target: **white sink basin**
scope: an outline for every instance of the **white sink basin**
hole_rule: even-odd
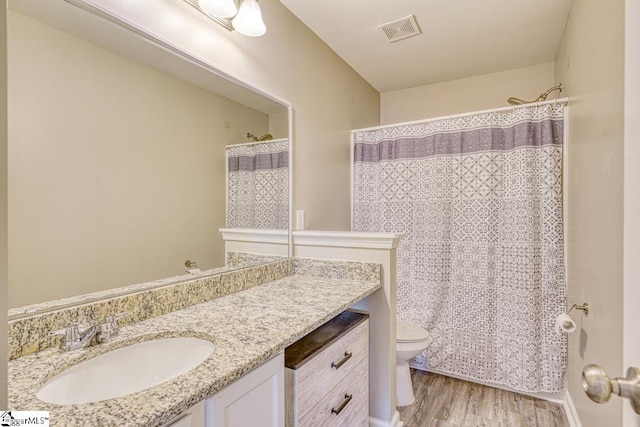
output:
[[[36,395],[42,401],[57,404],[77,404],[101,401],[131,394],[154,386],[177,377],[199,365],[212,354],[215,346],[209,341],[196,338],[171,338],[147,341],[114,350],[74,366],[56,376],[44,385]]]

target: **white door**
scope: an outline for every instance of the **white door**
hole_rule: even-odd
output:
[[[640,26],[637,25],[640,20],[640,2],[636,0],[626,0],[625,9],[625,123],[624,208],[624,281],[623,304],[624,315],[623,356],[623,365],[625,369],[632,366],[640,368],[640,310],[638,305],[640,301]],[[640,427],[640,415],[635,413],[628,402],[623,403],[623,427]]]

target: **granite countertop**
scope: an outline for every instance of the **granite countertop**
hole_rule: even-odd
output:
[[[50,411],[50,426],[160,426],[195,404],[205,399],[282,351],[289,345],[381,287],[379,282],[332,279],[298,275],[294,275],[233,294],[122,328],[120,337],[107,344],[94,346],[88,349],[62,353],[57,350],[47,350],[9,362],[9,408],[16,410],[33,410]],[[36,398],[35,393],[43,383],[69,366],[116,348],[151,339],[177,336],[193,336],[211,340],[216,346],[212,355],[198,367],[168,382],[127,396],[94,403],[71,405],[60,405],[45,403]]]

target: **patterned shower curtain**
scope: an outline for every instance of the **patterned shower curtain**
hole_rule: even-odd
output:
[[[413,360],[414,367],[456,377],[504,386],[527,392],[558,392],[563,390],[566,365],[566,337],[554,330],[555,318],[565,311],[562,188],[562,164],[564,105],[548,104],[500,112],[483,113],[413,125],[401,125],[373,131],[357,131],[354,136],[353,231],[406,232],[398,250],[398,274],[397,309],[399,318],[423,326],[430,333],[430,343],[426,351]]]
[[[289,201],[288,202],[289,176],[288,164],[289,156],[289,144],[287,139],[282,139],[248,145],[227,146],[228,173],[227,192],[227,228],[273,229],[288,229],[288,223]]]

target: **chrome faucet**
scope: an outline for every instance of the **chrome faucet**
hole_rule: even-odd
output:
[[[59,345],[60,350],[66,352],[86,348],[94,343],[99,344],[108,342],[119,335],[119,329],[117,325],[117,320],[127,314],[126,311],[115,315],[110,315],[106,317],[103,323],[87,327],[77,324],[64,328],[50,332],[49,335],[60,335],[64,336]]]
[[[61,351],[71,351],[88,347],[95,335],[97,330],[95,325],[87,327],[85,327],[79,324],[75,324],[68,327],[50,332],[49,335],[61,335],[65,337],[60,343],[59,347]]]
[[[127,315],[126,311],[113,315],[107,315],[103,323],[97,326],[96,342],[100,344],[109,342],[112,338],[119,336],[119,329],[117,325],[117,320]]]

